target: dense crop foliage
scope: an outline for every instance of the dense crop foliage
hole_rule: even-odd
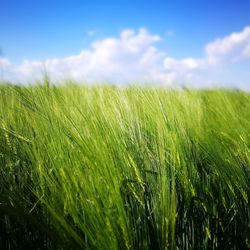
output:
[[[88,87],[71,84],[59,87],[47,86],[19,87],[3,85],[0,89],[0,249],[182,249],[250,249],[250,94],[238,91],[216,90],[175,90],[140,88],[130,87],[125,89],[103,86]]]

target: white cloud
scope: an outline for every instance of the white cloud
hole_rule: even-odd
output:
[[[159,36],[150,34],[146,29],[139,29],[138,31],[126,29],[128,30],[123,30],[118,38],[108,38],[92,43],[90,50],[83,50],[80,54],[60,59],[49,59],[43,62],[25,60],[19,65],[11,65],[7,79],[12,80],[20,81],[37,79],[41,77],[45,67],[53,80],[58,80],[68,78],[79,81],[87,80],[88,81],[109,81],[121,83],[132,81],[151,81],[160,79],[160,83],[164,83],[164,78],[169,79],[168,74],[164,75],[163,61],[165,54],[157,49],[154,44],[160,40]],[[168,79],[165,83],[169,83]]]
[[[171,37],[175,35],[174,31],[172,30],[167,30],[164,35],[168,37]]]
[[[98,32],[98,30],[96,29],[90,29],[92,30],[88,30],[87,33],[88,36],[95,36]]]
[[[224,38],[220,38],[216,39],[214,42],[208,44],[205,49],[208,62],[209,61],[211,61],[217,64],[226,63],[232,63],[241,61],[250,58],[250,52],[249,54],[250,44],[250,27],[246,27],[243,31],[237,33],[233,33],[230,35]]]
[[[170,57],[166,57],[164,60],[164,65],[166,70],[173,70],[177,72],[182,72],[183,70],[185,71],[194,70],[202,68],[206,65],[206,61],[203,59],[190,58],[186,58],[179,60]]]
[[[242,31],[237,33],[233,33],[223,38],[219,38],[205,46],[205,54],[203,58],[189,58],[177,59],[170,57],[166,57],[164,60],[164,64],[165,70],[176,72],[178,77],[181,81],[190,80],[194,80],[202,82],[209,82],[210,85],[212,77],[213,79],[213,74],[218,74],[216,73],[229,65],[245,62],[250,59],[250,27],[245,27]],[[223,83],[217,83],[217,85],[223,85]],[[249,83],[250,79],[246,79]],[[211,75],[207,75],[208,72]],[[203,73],[203,77],[201,76]],[[246,86],[249,88],[250,86]]]
[[[222,65],[223,66],[232,63],[236,63],[250,58],[250,27],[246,27],[243,31],[237,33],[233,33],[228,36],[223,38],[219,38],[212,42],[207,44],[205,47],[205,57],[200,59],[194,58],[188,58],[179,60],[175,60],[175,66],[180,66],[186,69],[205,69],[213,67]],[[169,67],[172,63],[170,58],[165,58],[165,67]]]
[[[9,66],[11,65],[10,61],[6,58],[0,58],[0,64],[2,67]]]
[[[235,33],[223,38],[219,38],[205,46],[204,53],[204,57],[200,58],[188,57],[190,58],[176,59],[169,56],[154,45],[161,40],[160,36],[150,34],[146,29],[140,29],[137,31],[130,29],[123,30],[118,37],[109,37],[105,39],[93,42],[89,50],[82,50],[79,54],[64,58],[59,58],[49,59],[43,62],[37,61],[24,60],[20,65],[14,65],[6,59],[1,59],[1,64],[4,65],[5,79],[12,81],[19,81],[23,82],[27,80],[32,81],[41,78],[45,67],[53,81],[61,80],[68,78],[79,81],[110,81],[122,84],[128,82],[152,82],[164,85],[175,84],[177,81],[181,83],[186,82],[191,82],[195,85],[200,84],[211,83],[213,74],[229,64],[238,63],[250,59],[250,27],[246,27],[242,32]]]

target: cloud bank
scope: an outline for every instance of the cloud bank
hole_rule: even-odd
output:
[[[83,50],[77,55],[73,55],[69,57],[49,59],[43,62],[39,61],[24,60],[21,64],[17,65],[13,64],[8,59],[0,58],[1,67],[4,74],[4,79],[10,81],[23,82],[38,80],[42,78],[45,68],[53,81],[60,81],[66,79],[71,79],[80,82],[110,82],[119,84],[134,83],[144,83],[165,86],[180,84],[187,84],[191,83],[195,86],[211,86],[211,84],[220,86],[220,83],[215,74],[213,80],[212,74],[220,69],[221,71],[229,65],[233,65],[248,62],[250,58],[250,27],[246,27],[238,33],[233,33],[223,38],[219,38],[214,41],[207,44],[204,48],[204,56],[200,58],[193,57],[178,59],[171,57],[164,51],[157,48],[157,43],[161,41],[161,37],[150,33],[145,29],[134,30],[130,29],[123,30],[118,37],[111,37],[101,40],[93,42],[89,50]],[[244,87],[250,87],[245,84]]]

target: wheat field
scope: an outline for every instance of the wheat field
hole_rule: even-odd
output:
[[[133,87],[120,88],[106,85],[94,86],[69,83],[60,86],[44,84],[23,87],[12,85],[0,85],[0,249],[7,249],[181,249],[250,249],[250,94],[242,91],[219,89],[204,90]]]

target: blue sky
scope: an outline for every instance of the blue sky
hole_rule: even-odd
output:
[[[51,59],[62,60],[80,55],[82,51],[95,53],[92,44],[110,38],[116,39],[117,43],[121,37],[122,31],[131,30],[135,31],[134,37],[139,39],[142,30],[148,47],[137,55],[138,60],[147,54],[150,47],[154,47],[157,51],[153,58],[157,61],[155,67],[154,74],[159,73],[161,77],[172,72],[182,77],[168,77],[168,81],[184,81],[193,80],[191,75],[195,75],[197,82],[203,80],[199,75],[208,75],[206,81],[222,82],[221,84],[237,84],[237,72],[245,77],[239,80],[246,82],[250,81],[247,69],[250,65],[248,56],[239,62],[234,62],[228,66],[221,65],[221,71],[216,67],[210,67],[207,59],[198,62],[204,66],[198,68],[209,68],[205,73],[200,71],[193,74],[193,67],[191,73],[186,69],[180,73],[175,70],[173,64],[178,68],[186,58],[198,60],[206,57],[205,49],[208,44],[215,42],[218,38],[222,39],[228,37],[235,32],[244,34],[243,50],[247,50],[249,43],[248,31],[243,30],[250,26],[250,1],[246,0],[203,1],[199,0],[154,1],[102,0],[71,1],[47,0],[34,1],[22,0],[0,0],[0,46],[4,54],[6,79],[11,77],[7,74],[13,73],[10,68],[16,67],[15,74],[19,80],[17,72],[21,72],[20,68],[24,68],[28,79],[27,67],[31,68],[29,72],[35,74],[39,67],[35,62],[46,62]],[[108,80],[112,79],[111,74],[116,75],[114,64],[109,66],[114,68],[109,75],[102,71],[100,75]],[[86,57],[91,57],[88,62],[93,61],[93,56],[86,53],[78,60],[80,66]],[[129,63],[129,58],[134,58],[130,52],[128,56],[121,57],[117,55],[111,58],[122,58]],[[147,70],[140,67],[135,73],[135,80],[139,79],[139,73]],[[101,43],[102,49],[113,55],[113,50]],[[57,74],[55,63],[47,62],[54,69],[50,72]],[[87,80],[91,73],[96,72],[94,68],[84,74]],[[71,76],[69,67],[65,65],[64,70],[69,71],[67,78]],[[73,72],[73,76],[78,75],[77,79],[81,80],[80,74]],[[119,75],[127,74],[118,68]],[[170,70],[169,61],[165,58],[172,58]],[[116,49],[125,47],[115,44]],[[132,74],[127,80],[133,80]],[[152,39],[156,35],[160,39]],[[183,76],[183,74],[189,75],[189,78]],[[210,74],[212,79],[207,79]],[[228,55],[232,56],[230,50]],[[237,51],[239,46],[236,43]],[[147,63],[144,65],[152,66]]]

